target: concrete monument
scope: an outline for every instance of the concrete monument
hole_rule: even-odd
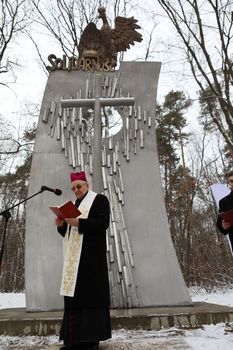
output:
[[[51,70],[45,90],[36,136],[29,189],[29,195],[33,194],[43,185],[62,189],[63,195],[58,198],[46,192],[28,201],[26,223],[26,259],[25,263],[26,293],[26,306],[29,311],[61,309],[63,305],[63,298],[59,295],[62,267],[62,239],[56,232],[53,215],[48,207],[58,205],[72,198],[69,181],[69,172],[85,170],[95,191],[100,191],[107,195],[111,204],[111,221],[107,236],[107,250],[112,308],[124,308],[171,305],[188,305],[192,303],[182,276],[170,235],[161,184],[155,134],[155,103],[160,66],[159,62],[122,62],[118,70],[113,70],[112,57],[116,57],[116,51],[110,56],[104,64],[99,52],[94,58],[81,56],[78,60],[65,58],[58,60],[55,55],[50,55]],[[122,128],[118,133],[107,138],[101,138],[101,113],[109,106],[114,107],[122,117]],[[94,114],[94,131],[91,127],[90,118]]]

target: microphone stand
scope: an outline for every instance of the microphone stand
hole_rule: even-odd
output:
[[[5,218],[5,223],[3,232],[2,243],[0,250],[0,270],[1,268],[3,256],[4,251],[6,234],[7,230],[7,226],[8,222],[11,217],[11,215],[10,210],[14,208],[27,201],[33,197],[43,192],[44,191],[41,186],[41,188],[40,191],[23,200],[8,208],[1,212],[0,211],[0,216],[3,216],[4,220]]]

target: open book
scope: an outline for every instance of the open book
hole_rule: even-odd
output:
[[[233,209],[232,209],[224,212],[219,213],[219,217],[223,220],[227,222],[230,222],[233,227]]]
[[[70,201],[67,202],[61,206],[57,207],[49,207],[57,217],[63,220],[66,218],[75,218],[82,214],[81,213],[75,205]]]

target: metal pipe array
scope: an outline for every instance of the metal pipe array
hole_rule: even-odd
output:
[[[132,246],[124,218],[125,188],[120,163],[121,157],[127,162],[145,147],[146,137],[152,126],[152,116],[139,105],[132,105],[136,99],[130,96],[122,97],[123,90],[120,86],[120,73],[115,72],[110,75],[102,72],[100,96],[99,100],[102,107],[114,106],[122,116],[123,122],[121,133],[121,138],[112,136],[102,142],[102,152],[101,157],[103,188],[103,192],[109,199],[111,205],[110,210],[110,224],[107,234],[107,253],[112,307],[116,308],[123,307],[136,307],[141,306],[134,275],[136,267],[134,263]],[[77,91],[76,95],[73,99],[62,98],[59,102],[51,101],[51,105],[44,111],[42,120],[48,127],[48,132],[51,137],[55,137],[61,143],[61,150],[65,155],[71,167],[77,171],[87,171],[92,184],[93,180],[93,136],[92,123],[93,113],[89,111],[94,108],[95,101],[96,81],[95,75],[88,74],[85,86]],[[123,103],[124,107],[120,108]]]

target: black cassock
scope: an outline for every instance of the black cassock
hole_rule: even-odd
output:
[[[231,191],[229,195],[226,196],[219,201],[219,213],[227,211],[233,209],[233,191]],[[222,220],[219,216],[218,218],[217,222],[217,226],[221,233],[222,233],[225,235],[229,234],[229,238],[231,243],[232,250],[233,248],[233,227],[231,227],[228,229],[224,229],[222,225]]]
[[[106,230],[109,225],[109,201],[105,195],[97,194],[90,209],[89,214],[87,219],[79,219],[79,233],[83,235],[83,242],[74,297],[64,297],[64,315],[59,339],[63,340],[65,345],[74,346],[82,342],[97,342],[101,340],[105,340],[111,337],[110,304],[110,299],[108,273],[106,250]],[[58,228],[58,232],[64,237],[68,225],[65,223],[62,228]],[[74,204],[78,207],[81,202],[78,198]]]

